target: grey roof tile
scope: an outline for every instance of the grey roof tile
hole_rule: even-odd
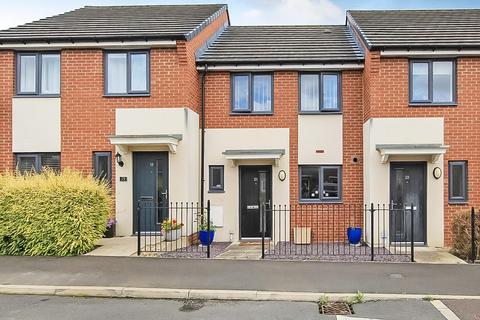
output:
[[[350,32],[346,26],[340,25],[306,26],[229,26],[209,47],[197,60],[198,63],[227,64],[235,63],[240,64],[247,63],[332,63],[363,60],[363,53],[356,44]]]
[[[88,6],[72,11],[5,30],[0,31],[0,43],[24,41],[46,41],[106,39],[187,39],[226,9],[226,5],[220,4],[210,5],[154,5],[132,6]]]
[[[436,48],[449,48],[480,47],[480,9],[452,9],[450,10],[391,10],[347,11],[347,18],[360,32],[370,49],[377,48],[423,48],[427,47]]]

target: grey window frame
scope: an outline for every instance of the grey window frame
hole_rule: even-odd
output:
[[[62,82],[61,75],[62,68],[61,57],[61,52],[57,51],[46,51],[44,52],[19,52],[16,54],[15,69],[16,67],[15,76],[15,90],[16,96],[29,97],[27,96],[42,97],[60,97],[61,93]],[[43,94],[41,89],[42,81],[42,55],[58,55],[60,60],[60,64],[59,68],[60,72],[60,85],[58,94]],[[20,71],[20,64],[22,56],[34,56],[36,60],[35,63],[36,76],[35,91],[31,92],[24,92],[20,91],[20,82],[21,78]]]
[[[61,153],[57,152],[45,152],[41,153],[15,153],[15,163],[17,170],[19,167],[19,163],[22,157],[23,158],[35,158],[35,165],[34,172],[39,173],[43,171],[42,162],[42,157],[46,155],[58,155],[59,157],[59,166],[58,171],[62,170],[61,169]]]
[[[209,165],[209,193],[222,193],[225,191],[224,178],[224,166],[222,165]],[[215,169],[220,169],[221,173],[221,187],[219,187],[213,186],[212,180],[212,176],[214,168]]]
[[[108,159],[109,167],[108,165],[107,177],[104,179],[107,180],[111,185],[112,181],[112,152],[108,151],[97,151],[93,152],[93,176],[98,179],[99,177],[97,170],[99,166],[98,164],[99,162],[99,158],[102,157],[107,157]]]
[[[150,54],[150,50],[109,50],[104,52],[104,59],[103,57],[104,65],[104,96],[111,97],[119,97],[142,96],[149,96],[151,89]],[[108,54],[126,54],[127,59],[126,64],[126,74],[127,88],[125,93],[108,93]],[[131,56],[136,54],[146,54],[146,91],[137,91],[131,90]]]
[[[410,106],[451,106],[451,105],[455,106],[457,103],[457,64],[456,59],[410,59],[409,64],[408,78],[408,82],[409,102]],[[433,62],[452,62],[452,101],[448,102],[437,102],[433,101]],[[413,100],[413,75],[412,75],[414,63],[428,63],[428,100]]]
[[[343,179],[343,170],[342,165],[299,165],[299,201],[301,203],[343,203],[343,191],[342,193],[343,185],[342,181]],[[309,199],[302,198],[302,174],[303,168],[313,168],[317,169],[318,173],[319,185],[319,197],[314,199],[308,198]],[[330,169],[333,168],[337,169],[338,173],[338,197],[334,198],[330,197],[323,197],[324,183],[323,179],[324,175],[324,169]]]
[[[240,73],[234,72],[236,73],[231,73],[230,80],[230,103],[231,107],[230,110],[232,114],[251,114],[270,115],[274,113],[274,74],[271,72],[246,72]],[[271,77],[271,111],[253,111],[253,100],[254,84],[254,80],[255,76],[263,76],[267,75]],[[234,109],[234,103],[235,99],[234,92],[234,78],[237,76],[248,76],[248,88],[249,92],[248,103],[248,110],[242,110]]]
[[[464,204],[468,202],[468,161],[462,160],[457,160],[453,161],[448,161],[448,175],[449,173],[448,182],[448,191],[449,203],[457,203]],[[452,194],[453,181],[452,172],[452,166],[461,166],[463,169],[463,176],[462,187],[464,196],[458,197],[454,197]]]
[[[340,72],[328,71],[330,72],[300,72],[298,76],[298,110],[299,114],[324,114],[341,113],[343,104],[342,101],[342,73]],[[301,92],[302,79],[302,75],[319,75],[319,110],[314,111],[302,110],[302,106],[301,103],[302,99]],[[323,104],[324,100],[323,93],[323,75],[337,75],[338,101],[338,105],[336,109],[325,109]]]

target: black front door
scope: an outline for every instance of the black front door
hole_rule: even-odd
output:
[[[164,219],[168,218],[168,152],[137,152],[133,154],[133,161],[134,169],[133,173],[134,215],[134,232],[137,232],[137,212],[136,208],[138,203],[141,202],[140,218],[140,232],[147,232],[160,231],[160,224]]]
[[[422,162],[395,162],[391,163],[390,180],[390,197],[393,208],[390,213],[390,242],[400,242],[411,241],[411,213],[410,208],[413,203],[414,213],[414,242],[422,243],[426,243],[426,163]]]
[[[271,171],[271,166],[239,166],[240,176],[240,232],[241,238],[258,238],[262,236],[261,223],[261,214],[262,204],[271,205],[271,186],[272,182]],[[270,237],[271,235],[271,214],[267,210],[265,236]]]

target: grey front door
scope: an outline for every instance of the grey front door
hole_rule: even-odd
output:
[[[271,185],[272,181],[271,174],[271,166],[239,166],[240,174],[240,229],[241,238],[260,238],[262,235],[261,209],[263,204],[271,204]],[[271,213],[267,210],[265,219],[266,221],[265,235],[270,238],[271,232]]]
[[[392,162],[390,165],[390,198],[393,209],[390,213],[390,242],[400,242],[411,241],[411,211],[409,209],[413,203],[414,211],[414,242],[421,243],[426,243],[426,162]]]
[[[137,212],[136,208],[138,203],[141,202],[140,218],[140,232],[149,232],[160,231],[160,224],[164,219],[168,218],[168,152],[135,152],[133,155],[133,180],[134,208],[134,232],[137,232]]]

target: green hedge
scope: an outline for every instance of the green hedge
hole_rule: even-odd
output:
[[[66,256],[82,254],[92,250],[95,244],[104,234],[107,220],[112,211],[112,199],[108,185],[98,181],[91,177],[87,177],[78,172],[68,170],[58,174],[49,171],[36,175],[0,174],[0,254],[7,255],[45,255]]]

